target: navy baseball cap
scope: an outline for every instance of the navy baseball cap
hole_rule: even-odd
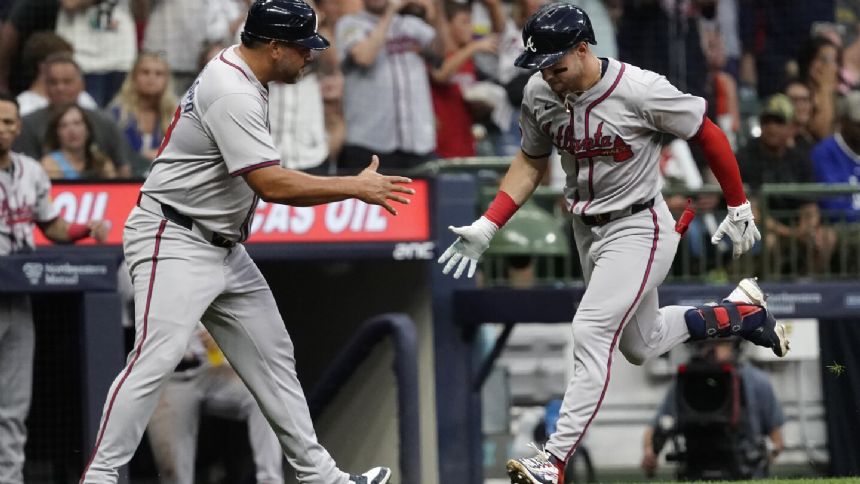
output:
[[[596,45],[596,41],[590,20],[585,11],[578,7],[567,3],[552,3],[542,7],[528,19],[523,29],[522,37],[525,50],[514,62],[517,67],[528,69],[544,69],[556,63],[571,48],[584,41]]]
[[[272,40],[292,43],[316,50],[322,50],[328,48],[331,43],[317,32],[318,20],[315,12],[304,0],[255,0],[249,9],[244,29],[243,34],[259,40],[267,41]]]

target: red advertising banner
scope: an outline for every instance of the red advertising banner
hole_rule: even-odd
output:
[[[395,242],[428,241],[430,236],[429,201],[428,185],[426,180],[416,180],[410,185],[416,192],[409,205],[391,203],[398,211],[398,216],[392,216],[383,208],[352,199],[315,207],[297,207],[272,204],[261,201],[258,205],[248,243],[319,242],[345,243],[358,242]],[[67,221],[74,223],[86,223],[92,220],[108,220],[112,224],[107,243],[121,245],[123,224],[136,202],[140,183],[81,184],[55,184],[52,188],[53,201]],[[51,243],[36,229],[36,243],[41,246]],[[80,244],[93,244],[92,239],[84,239]]]

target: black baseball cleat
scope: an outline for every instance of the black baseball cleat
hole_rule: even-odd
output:
[[[387,484],[392,474],[390,469],[386,467],[376,467],[360,475],[350,475],[348,483],[352,484]]]
[[[727,302],[759,305],[765,312],[765,318],[763,323],[757,327],[742,331],[739,334],[749,341],[757,345],[770,348],[779,357],[784,357],[790,349],[790,343],[787,337],[785,324],[777,323],[771,312],[767,309],[766,296],[757,283],[756,278],[744,278],[725,300]]]

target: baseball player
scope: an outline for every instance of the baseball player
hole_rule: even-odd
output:
[[[311,51],[326,49],[330,43],[316,32],[317,17],[303,0],[256,0],[250,6],[240,45],[227,48],[209,62],[183,97],[124,229],[124,252],[134,287],[136,343],[125,366],[109,389],[94,449],[84,470],[80,483],[100,484],[117,482],[119,467],[130,461],[157,402],[163,384],[180,362],[198,321],[202,322],[261,406],[301,484],[385,484],[391,476],[390,469],[378,467],[357,476],[339,470],[329,453],[318,443],[295,367],[293,345],[267,283],[241,243],[246,240],[258,200],[301,206],[317,205],[354,197],[397,214],[392,202],[409,203],[409,178],[377,174],[378,160],[375,155],[367,168],[354,177],[318,177],[282,168],[268,128],[266,84],[271,81],[296,82],[311,59]]]
[[[612,59],[595,57],[588,45],[596,42],[588,16],[582,9],[569,4],[551,4],[541,8],[526,23],[523,30],[524,53],[516,60],[516,66],[539,70],[526,85],[521,112],[522,144],[486,213],[469,226],[450,228],[459,238],[439,257],[446,274],[453,270],[455,279],[468,269],[469,278],[494,234],[530,196],[546,173],[548,156],[554,146],[560,153],[567,178],[565,197],[573,218],[573,230],[587,287],[573,319],[575,369],[565,395],[556,431],[536,457],[508,461],[508,472],[513,483],[560,484],[564,468],[599,408],[608,385],[615,346],[636,366],[685,341],[737,334],[784,357],[789,348],[784,329],[766,309],[764,296],[754,279],[744,279],[724,301],[712,306],[659,308],[657,289],[669,270],[686,223],[684,216],[677,226],[659,192],[658,165],[661,132],[700,143],[728,201],[728,214],[711,241],[716,243],[726,235],[732,240],[735,257],[749,250],[760,236],[743,189],[737,165],[724,133],[706,117],[705,100],[679,91],[660,75]]]
[[[50,197],[50,180],[38,162],[28,156],[10,151],[12,144],[22,129],[17,100],[6,94],[0,94],[0,256],[34,250],[33,229],[36,224],[48,239],[58,243],[74,242],[89,236],[101,242],[106,238],[109,226],[102,222],[92,222],[87,225],[66,223],[52,204]],[[22,484],[26,433],[25,421],[30,407],[33,368],[34,332],[30,299],[26,295],[0,294],[0,484]]]

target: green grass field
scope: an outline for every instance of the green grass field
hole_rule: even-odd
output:
[[[682,484],[860,484],[860,477],[850,477],[846,478],[820,478],[812,479],[808,478],[796,479],[767,479],[743,481],[707,481],[695,481],[695,483],[687,482]],[[663,482],[660,484],[680,484],[682,483]],[[640,483],[647,484],[649,483]]]

